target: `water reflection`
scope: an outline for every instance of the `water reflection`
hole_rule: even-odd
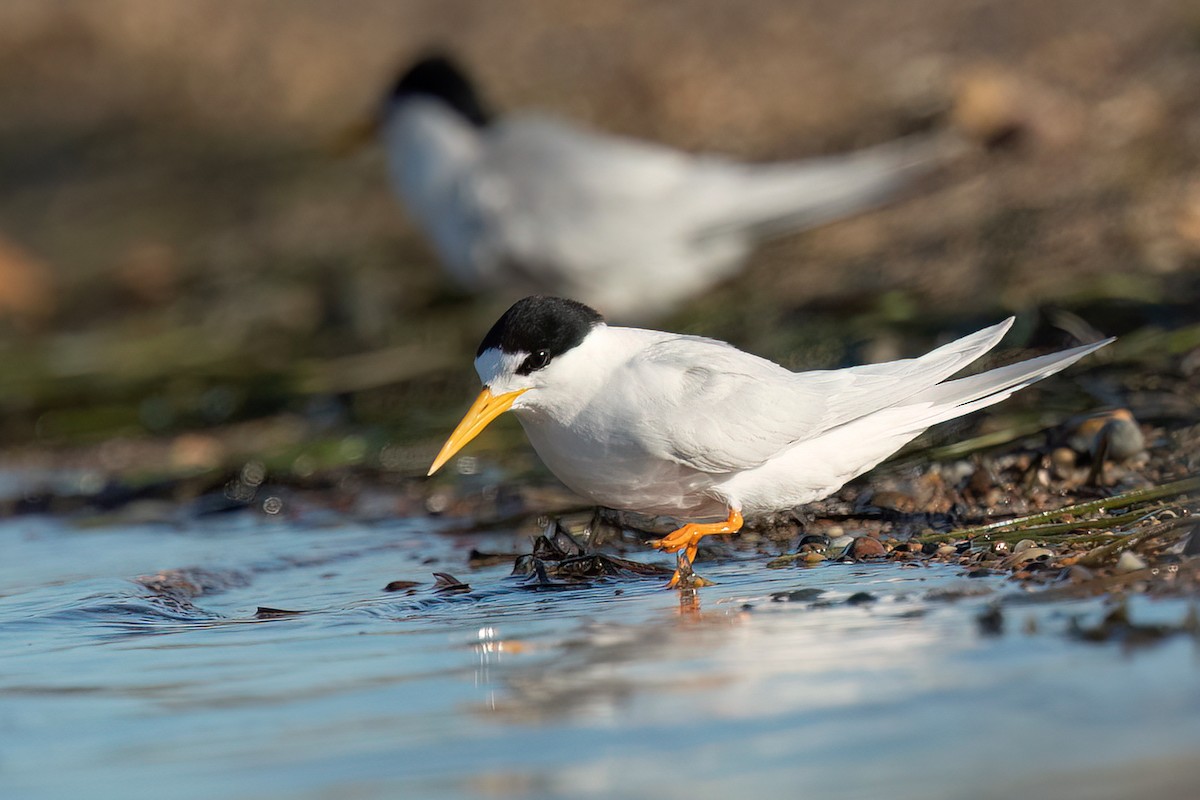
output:
[[[919,591],[889,594],[871,603],[846,604],[846,598],[859,595],[863,579],[842,568],[825,570],[831,582],[844,581],[847,588],[819,594],[805,603],[782,599],[798,592],[755,592],[720,594],[720,589],[678,593],[670,603],[655,602],[653,610],[631,597],[628,610],[615,613],[590,613],[584,608],[560,620],[560,627],[575,619],[577,626],[534,650],[521,642],[506,641],[491,627],[480,629],[478,684],[488,692],[484,709],[508,720],[530,723],[561,719],[611,719],[629,711],[634,702],[642,713],[651,708],[666,712],[683,697],[692,712],[729,717],[779,713],[790,708],[851,704],[864,700],[861,675],[888,670],[892,686],[921,686],[933,663],[975,642],[972,627],[951,630],[917,610],[928,605]],[[505,652],[529,657],[501,661]]]

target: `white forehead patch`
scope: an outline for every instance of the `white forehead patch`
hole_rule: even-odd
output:
[[[528,353],[507,353],[497,348],[490,348],[479,355],[474,362],[477,373],[485,386],[490,386],[512,378],[519,367],[527,357]]]

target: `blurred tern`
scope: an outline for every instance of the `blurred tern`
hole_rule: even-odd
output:
[[[428,57],[417,62],[398,78],[377,117],[349,137],[360,140],[372,133],[382,136],[394,188],[454,279],[468,291],[514,295],[538,292],[577,297],[620,319],[643,319],[668,311],[735,273],[761,239],[834,221],[882,203],[908,183],[962,151],[961,142],[951,134],[914,136],[849,154],[791,162],[748,164],[714,155],[694,155],[647,142],[586,130],[566,122],[535,114],[493,115],[462,71],[447,57]]]
[[[717,340],[645,329],[608,326],[598,312],[578,302],[552,297],[530,297],[517,302],[497,321],[478,348],[475,366],[485,388],[446,442],[428,473],[432,475],[501,413],[513,410],[540,458],[567,487],[601,506],[691,521],[653,544],[663,551],[684,552],[690,563],[702,536],[738,532],[745,516],[784,510],[823,498],[874,466],[931,426],[990,406],[1109,343],[1109,339],[952,380],[946,380],[994,347],[1013,323],[1012,318],[942,346],[920,357],[844,369],[796,373]]]

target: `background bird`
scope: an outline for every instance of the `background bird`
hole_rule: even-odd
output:
[[[715,155],[694,155],[652,143],[586,130],[568,122],[535,114],[494,115],[457,64],[443,55],[420,59],[400,76],[384,100],[380,114],[357,134],[378,131],[386,150],[392,182],[408,211],[430,239],[447,271],[464,289],[515,295],[533,291],[579,297],[619,319],[642,319],[661,314],[737,272],[758,242],[772,236],[812,227],[870,208],[894,196],[900,188],[962,151],[961,141],[951,133],[913,136],[849,154],[789,162],[750,164]]]
[[[1012,318],[942,346],[918,358],[841,369],[797,373],[716,340],[644,329],[608,326],[598,312],[578,302],[552,297],[530,297],[517,302],[498,320],[479,346],[474,364],[485,388],[438,454],[428,474],[432,474],[503,411],[513,410],[542,461],[570,489],[602,506],[687,520],[720,518],[718,522],[689,522],[654,544],[661,549],[694,558],[698,541],[707,534],[737,532],[745,515],[784,510],[825,497],[886,458],[929,427],[997,403],[1034,382],[1059,371],[1112,340],[1081,346],[953,380],[947,379],[994,347],[1013,323]]]

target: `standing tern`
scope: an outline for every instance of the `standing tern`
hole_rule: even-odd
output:
[[[692,521],[652,544],[665,552],[684,552],[690,563],[702,536],[738,532],[744,516],[784,510],[825,497],[873,467],[933,425],[988,407],[1109,343],[1109,339],[952,380],[946,380],[995,346],[1013,323],[1012,318],[942,346],[918,358],[833,370],[796,373],[718,340],[652,330],[608,325],[594,309],[573,300],[538,296],[520,300],[501,316],[480,344],[474,363],[484,389],[433,461],[430,476],[503,412],[513,410],[540,458],[568,488],[602,506]]]
[[[592,131],[535,113],[494,116],[463,72],[446,56],[422,58],[402,74],[384,100],[379,114],[349,135],[346,144],[378,133],[385,148],[394,190],[433,245],[450,277],[471,292],[517,295],[536,292],[578,297],[623,320],[638,320],[664,313],[736,273],[758,242],[775,235],[817,226],[884,203],[906,184],[963,151],[954,134],[914,136],[848,154],[790,162],[750,164],[714,155],[694,155],[655,144]]]

